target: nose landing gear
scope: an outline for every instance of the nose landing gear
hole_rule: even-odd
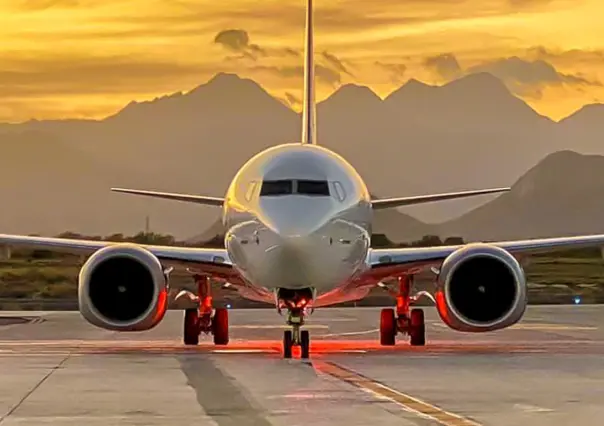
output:
[[[228,309],[220,308],[213,309],[209,276],[193,275],[197,285],[197,295],[184,291],[176,297],[185,294],[198,305],[198,308],[185,309],[183,339],[185,345],[198,345],[200,333],[213,334],[213,340],[215,345],[227,345],[229,340]]]
[[[382,309],[380,320],[380,343],[384,346],[393,346],[396,342],[396,333],[408,334],[412,346],[425,346],[425,326],[424,313],[422,309],[410,309],[410,302],[415,299],[409,295],[412,285],[412,276],[403,276],[399,278],[399,288],[396,297],[397,302],[396,313],[394,309],[390,308]]]
[[[295,290],[280,288],[275,292],[275,299],[278,312],[281,314],[283,308],[287,308],[287,324],[293,329],[284,331],[283,340],[283,357],[287,359],[292,358],[292,350],[294,346],[300,346],[301,350],[301,359],[308,359],[310,356],[310,340],[309,331],[300,329],[304,324],[305,318],[308,312],[312,313],[312,302],[315,297],[315,290],[312,288],[299,289]]]
[[[286,360],[292,358],[292,350],[293,346],[300,346],[301,350],[301,359],[308,359],[310,355],[310,338],[308,330],[301,330],[301,327],[304,323],[304,308],[291,308],[288,312],[287,324],[292,326],[292,330],[285,330],[283,338],[283,356]]]

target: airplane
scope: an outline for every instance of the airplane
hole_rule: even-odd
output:
[[[227,230],[224,249],[162,246],[0,234],[0,245],[29,247],[89,255],[79,272],[78,285],[79,310],[84,319],[101,328],[126,332],[150,330],[161,322],[168,307],[169,274],[176,267],[187,268],[196,284],[196,293],[181,290],[177,298],[189,298],[195,307],[184,310],[183,339],[185,345],[197,345],[201,334],[211,334],[215,345],[227,345],[229,341],[228,309],[213,307],[211,285],[217,283],[235,290],[241,297],[273,305],[280,313],[286,309],[289,328],[283,333],[283,358],[291,358],[293,346],[300,346],[301,358],[310,357],[310,336],[303,324],[316,308],[362,299],[377,285],[390,290],[396,298],[396,308],[382,308],[380,316],[380,344],[386,346],[396,345],[396,334],[407,336],[413,346],[426,345],[423,310],[412,307],[425,292],[413,293],[413,277],[424,269],[435,273],[435,291],[430,295],[443,322],[454,330],[465,332],[486,332],[510,327],[522,318],[527,305],[527,283],[521,263],[525,256],[546,251],[604,245],[604,234],[556,238],[412,248],[371,248],[372,212],[376,210],[503,192],[511,188],[499,188],[419,196],[378,199],[372,198],[366,184],[354,168],[338,154],[317,144],[314,75],[313,10],[312,0],[307,0],[306,11],[303,122],[301,142],[275,146],[258,153],[243,165],[233,178],[224,198],[119,188],[111,188],[115,192],[159,198],[222,208],[222,220]],[[385,283],[397,282],[395,289]]]

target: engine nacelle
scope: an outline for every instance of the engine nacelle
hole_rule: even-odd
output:
[[[443,321],[450,327],[458,331],[477,332],[493,331],[513,325],[521,319],[525,311],[527,303],[527,287],[524,271],[514,256],[504,249],[488,244],[469,244],[448,256],[443,263],[437,280],[436,303],[437,309]]]
[[[105,329],[120,331],[141,331],[151,329],[161,321],[167,309],[167,284],[163,269],[157,257],[147,250],[139,246],[131,244],[119,244],[106,247],[95,252],[86,262],[80,271],[78,293],[80,311],[84,318],[92,324]]]

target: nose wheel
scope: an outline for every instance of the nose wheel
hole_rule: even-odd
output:
[[[310,336],[308,330],[300,330],[304,322],[304,314],[303,309],[291,309],[288,314],[288,319],[287,323],[292,326],[292,330],[285,330],[283,337],[283,359],[292,359],[292,350],[294,346],[300,346],[301,352],[301,359],[308,359],[310,356]]]
[[[227,345],[229,341],[229,329],[228,310],[225,308],[219,308],[213,309],[212,298],[210,294],[210,285],[209,278],[196,275],[194,277],[196,281],[198,289],[198,295],[191,295],[190,298],[199,306],[196,308],[185,309],[184,321],[183,340],[185,345],[199,345],[199,337],[201,333],[212,334],[214,344],[219,345]]]
[[[409,309],[411,300],[410,296],[411,280],[410,276],[399,277],[399,290],[397,294],[397,306],[396,310],[391,308],[382,309],[380,319],[380,344],[384,346],[393,346],[396,342],[396,335],[399,333],[409,335],[410,346],[424,346],[426,342],[425,333],[425,321],[423,309]]]

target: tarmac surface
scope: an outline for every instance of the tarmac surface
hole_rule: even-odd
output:
[[[119,334],[89,326],[77,312],[0,312],[0,426],[31,425],[216,425],[220,426],[375,425],[601,425],[604,413],[604,306],[550,307],[529,307],[523,322],[509,329],[485,334],[468,334],[452,331],[442,324],[433,308],[426,308],[428,343],[425,348],[410,347],[403,336],[395,348],[379,347],[377,330],[379,308],[318,309],[307,323],[311,333],[311,362],[281,359],[280,345],[284,321],[274,310],[231,310],[231,343],[225,347],[213,347],[210,336],[203,337],[199,347],[185,347],[181,342],[183,312],[170,311],[158,327],[148,332]]]

